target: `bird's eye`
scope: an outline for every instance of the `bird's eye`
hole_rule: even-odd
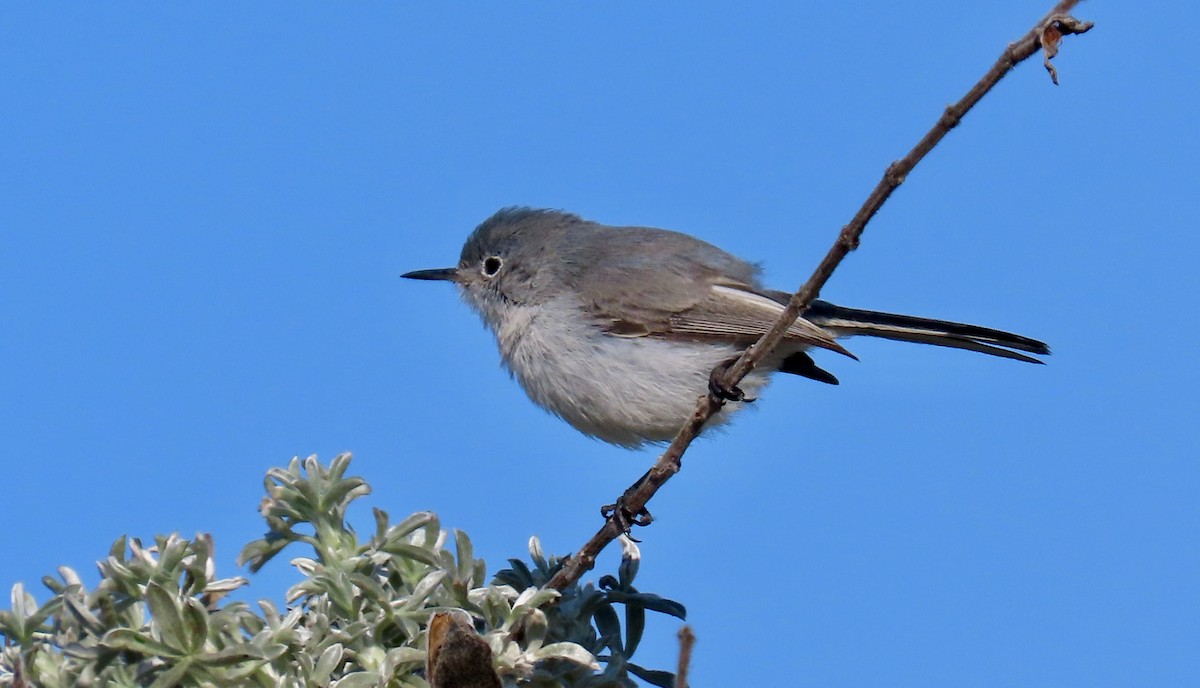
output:
[[[502,266],[502,261],[499,257],[491,256],[485,259],[482,266],[483,274],[488,277],[494,276],[498,273]]]

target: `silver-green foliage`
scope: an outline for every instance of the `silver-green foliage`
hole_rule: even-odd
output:
[[[487,583],[484,560],[474,558],[470,539],[459,530],[448,536],[433,513],[421,511],[393,525],[384,511],[375,508],[375,532],[364,543],[345,520],[348,505],[371,490],[360,477],[344,477],[351,457],[341,454],[326,467],[313,457],[268,471],[261,511],[268,524],[268,534],[244,547],[238,560],[255,572],[290,544],[308,545],[312,553],[291,560],[305,578],[286,592],[285,610],[264,599],[254,605],[225,599],[228,593],[249,583],[244,577],[216,578],[211,537],[157,536],[151,548],[127,536],[117,540],[99,567],[102,581],[89,591],[74,570],[64,567],[42,580],[53,596],[42,605],[19,583],[12,588],[12,608],[0,613],[0,686],[60,688],[98,686],[251,686],[424,687],[425,627],[434,611],[465,609],[491,648],[497,670],[506,685],[599,687],[636,686],[630,674],[660,687],[672,684],[672,674],[647,670],[629,661],[641,639],[647,609],[684,618],[682,605],[633,588],[639,559],[636,546],[626,541],[618,575],[558,592],[540,587],[561,567],[560,559],[543,555],[537,538],[530,539],[531,565],[516,559]],[[616,605],[623,607],[623,626]]]

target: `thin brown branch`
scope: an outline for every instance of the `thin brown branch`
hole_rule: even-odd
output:
[[[680,649],[677,670],[674,684],[675,688],[688,688],[688,675],[690,668],[693,647],[695,643],[696,637],[690,626],[685,625],[680,628],[678,634]]]
[[[725,372],[720,381],[726,389],[732,389],[779,344],[784,334],[813,301],[844,258],[857,247],[866,225],[915,167],[1007,73],[1019,63],[1033,56],[1043,44],[1044,36],[1049,48],[1046,65],[1056,51],[1060,35],[1086,32],[1092,25],[1071,18],[1067,14],[1080,0],[1063,0],[1018,41],[1008,46],[984,76],[957,102],[947,107],[934,125],[904,157],[888,166],[881,179],[850,222],[842,228],[836,241],[810,277],[792,297],[777,322],[760,340],[746,350]],[[649,472],[625,492],[621,502],[628,511],[637,514],[667,480],[680,470],[682,454],[724,403],[711,394],[701,398],[694,412]],[[621,534],[621,526],[611,517],[605,524],[563,568],[547,583],[547,587],[562,589],[579,578],[594,566],[595,558],[606,545]]]

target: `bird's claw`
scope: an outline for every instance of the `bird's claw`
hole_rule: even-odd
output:
[[[735,385],[730,386],[725,384],[722,379],[726,372],[739,357],[734,357],[723,362],[712,370],[709,377],[708,388],[711,395],[723,404],[728,401],[748,403],[754,402],[757,398],[747,396],[741,388]]]
[[[653,520],[652,514],[643,506],[635,512],[626,507],[623,495],[616,503],[601,507],[601,514],[605,519],[614,523],[625,536],[629,537],[635,542],[641,542],[632,536],[631,531],[634,526],[642,527],[650,525]]]

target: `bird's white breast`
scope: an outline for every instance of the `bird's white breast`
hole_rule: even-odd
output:
[[[670,440],[695,408],[697,397],[707,392],[710,370],[739,351],[729,345],[669,341],[648,337],[632,338],[607,335],[592,321],[588,320],[574,304],[561,300],[535,306],[509,304],[495,331],[504,364],[536,403],[570,423],[578,430],[609,442],[627,446]],[[756,372],[743,381],[742,388],[752,396],[768,381],[766,375]],[[713,419],[714,423],[724,422],[740,404],[731,403]]]

